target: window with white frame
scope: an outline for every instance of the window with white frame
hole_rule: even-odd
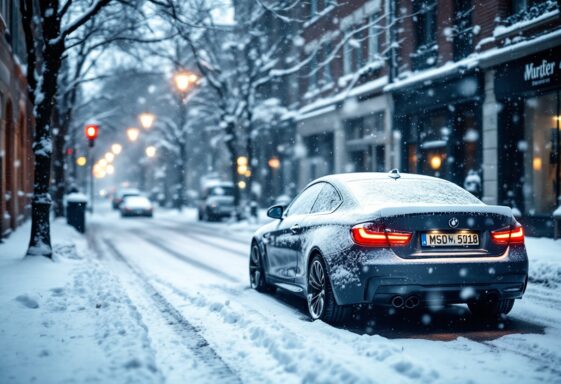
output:
[[[376,60],[379,56],[379,38],[380,30],[378,27],[378,22],[379,14],[374,14],[369,17],[368,23],[368,58],[369,62]]]
[[[352,59],[353,49],[350,42],[352,40],[349,38],[345,43],[343,49],[343,72],[345,75],[351,73],[352,71]],[[347,35],[347,33],[344,34]]]

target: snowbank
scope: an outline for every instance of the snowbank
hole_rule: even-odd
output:
[[[529,281],[532,283],[543,285],[549,288],[556,288],[561,286],[561,240],[555,240],[547,238],[531,238],[526,238],[526,243],[529,259]]]
[[[153,354],[146,331],[138,314],[116,279],[95,260],[95,255],[89,251],[86,240],[77,232],[60,221],[56,221],[52,229],[54,261],[41,257],[23,258],[28,242],[29,224],[18,229],[4,244],[0,244],[0,343],[0,381],[13,383],[34,381],[42,383],[78,381],[121,382],[150,382],[161,381],[161,375],[155,367]]]

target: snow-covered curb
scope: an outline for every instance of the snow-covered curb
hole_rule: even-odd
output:
[[[42,383],[78,381],[121,382],[148,382],[163,381],[154,363],[154,357],[146,330],[138,313],[116,279],[96,260],[96,256],[89,249],[85,238],[61,221],[56,221],[52,229],[54,261],[40,257],[22,258],[28,241],[29,225],[24,226],[16,231],[4,244],[0,244],[0,307],[0,382],[29,382],[34,381]]]

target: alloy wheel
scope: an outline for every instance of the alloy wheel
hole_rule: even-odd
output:
[[[250,261],[250,284],[252,288],[256,289],[259,287],[261,278],[261,271],[259,251],[256,245],[253,245],[251,250]]]
[[[310,314],[313,319],[318,319],[323,315],[325,304],[325,296],[326,290],[325,272],[322,264],[317,258],[311,264],[308,277],[308,306]]]

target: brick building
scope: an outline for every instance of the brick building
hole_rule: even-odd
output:
[[[309,16],[302,33],[303,43],[303,57],[312,56],[307,73],[299,83],[300,104],[296,119],[298,139],[305,149],[306,155],[300,162],[299,185],[303,186],[311,180],[325,174],[354,171],[380,171],[397,166],[400,154],[392,151],[391,119],[393,106],[391,96],[382,91],[388,82],[389,71],[385,53],[388,49],[389,37],[387,10],[390,2],[379,0],[344,2],[314,0],[306,3],[302,13]]]
[[[312,0],[303,12],[309,18],[304,26],[302,56],[317,52],[308,72],[299,83],[300,102],[296,119],[298,138],[308,150],[300,162],[299,187],[324,174],[337,172],[386,170],[396,167],[408,172],[421,173],[448,179],[471,191],[488,203],[509,205],[517,210],[531,234],[548,235],[552,233],[552,212],[559,204],[561,180],[560,145],[561,29],[560,2],[553,0],[379,0],[344,2]],[[334,49],[339,53],[325,66],[326,55]]]
[[[25,53],[23,33],[21,29],[18,2],[10,0],[0,0],[0,238],[7,235],[27,218],[30,213],[30,194],[32,190],[32,184],[33,160],[31,148],[32,136],[32,120],[31,115],[32,107],[27,99],[25,73],[21,64],[25,62]]]
[[[559,2],[555,1],[500,0],[495,1],[443,0],[398,1],[396,40],[401,42],[396,52],[396,76],[384,91],[391,93],[395,104],[393,128],[401,133],[401,169],[440,177],[450,180],[471,191],[488,203],[509,205],[518,211],[530,234],[549,235],[553,232],[552,212],[559,204],[561,177],[559,134],[561,71],[561,23]]]

